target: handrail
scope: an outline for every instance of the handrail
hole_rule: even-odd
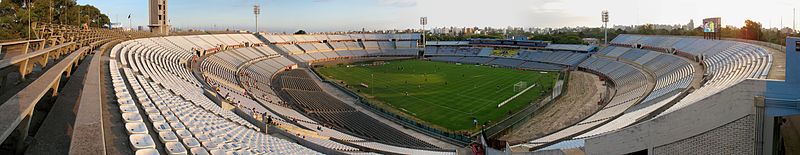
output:
[[[44,41],[44,39],[34,39],[32,40],[26,40],[14,41],[4,42],[0,42],[0,46],[3,46],[17,44],[21,44],[31,42],[37,42]]]
[[[74,45],[77,43],[73,42],[68,42],[70,43],[65,43],[54,46],[53,46],[40,50],[29,53],[23,54],[0,60],[0,68],[4,68],[29,59],[35,57],[43,55],[50,52]]]

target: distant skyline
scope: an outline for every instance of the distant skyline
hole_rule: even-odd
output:
[[[330,31],[349,31],[362,30],[420,28],[418,18],[426,15],[430,21],[428,27],[521,27],[573,27],[578,26],[601,27],[600,12],[607,9],[610,13],[610,25],[669,24],[687,24],[691,18],[695,20],[695,26],[699,26],[704,17],[722,17],[723,25],[742,26],[745,19],[751,19],[761,23],[766,28],[779,27],[782,21],[784,27],[792,27],[792,9],[800,7],[800,0],[676,0],[663,1],[619,0],[168,0],[169,19],[173,27],[188,29],[238,29],[255,30],[254,24],[253,5],[260,4],[262,8],[259,23],[260,29],[270,32],[292,32],[301,29],[311,32]],[[147,1],[115,0],[78,0],[78,4],[90,4],[96,6],[114,22],[118,22],[128,27],[128,13],[132,16],[131,21],[134,26],[147,26]]]

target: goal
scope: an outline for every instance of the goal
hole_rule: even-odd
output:
[[[524,90],[528,87],[528,83],[526,82],[520,81],[522,82],[519,82],[515,84],[514,85],[514,92],[519,92]]]

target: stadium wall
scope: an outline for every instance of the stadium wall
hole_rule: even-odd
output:
[[[748,115],[733,122],[719,127],[705,133],[671,143],[666,145],[655,147],[652,152],[652,154],[733,154],[749,154],[754,153],[755,131],[752,127],[755,123],[755,119],[754,115]]]
[[[665,153],[669,154],[682,152],[686,153],[713,154],[756,154],[756,127],[760,117],[753,117],[761,114],[757,111],[764,111],[756,108],[754,96],[763,96],[768,81],[758,80],[745,80],[732,87],[683,108],[653,119],[617,131],[591,138],[586,140],[586,154],[625,154],[645,150],[650,154],[658,154]]]

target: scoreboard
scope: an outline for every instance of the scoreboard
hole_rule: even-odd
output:
[[[720,32],[722,24],[721,23],[721,18],[719,17],[715,17],[713,18],[709,18],[703,19],[703,26],[704,38],[707,39],[721,39],[721,32]]]

